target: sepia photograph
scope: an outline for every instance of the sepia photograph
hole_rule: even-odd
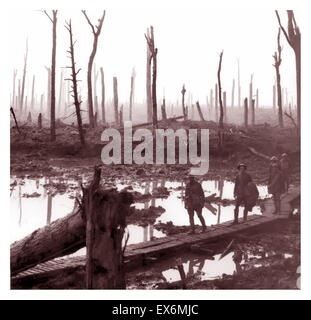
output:
[[[139,290],[300,290],[301,240],[301,42],[305,15],[299,9],[211,8],[189,6],[108,6],[104,1],[96,8],[38,8],[9,10],[10,28],[8,50],[10,121],[10,206],[8,231],[10,240],[10,290],[66,290],[89,289],[134,291]]]

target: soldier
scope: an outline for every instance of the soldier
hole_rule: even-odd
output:
[[[273,195],[273,198],[275,206],[275,210],[272,214],[280,214],[281,204],[281,196],[283,192],[284,194],[284,181],[282,171],[281,171],[279,162],[277,158],[278,157],[273,156],[270,161],[271,161],[271,164],[269,170],[268,188],[268,192]]]
[[[202,215],[202,210],[204,206],[205,200],[204,192],[202,187],[200,183],[196,181],[194,177],[190,175],[189,182],[186,186],[185,199],[185,207],[188,211],[191,229],[191,234],[195,234],[194,217],[194,213],[196,212],[199,219],[202,225],[202,232],[206,232],[206,226],[205,221]]]
[[[291,167],[289,159],[287,154],[285,153],[283,153],[280,162],[280,167],[282,172],[284,183],[285,191],[288,192],[289,188],[290,177],[290,173]]]
[[[247,168],[246,164],[240,163],[237,168],[238,169],[238,173],[235,180],[234,192],[234,196],[236,200],[236,203],[234,213],[234,220],[233,224],[238,224],[239,208],[243,203],[244,205],[244,213],[243,217],[245,222],[247,219],[248,211],[252,209],[252,206],[249,205],[247,189],[252,181],[252,179],[248,173],[246,172]]]

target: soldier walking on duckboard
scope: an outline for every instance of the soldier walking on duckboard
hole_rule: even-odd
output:
[[[194,177],[190,175],[189,182],[186,186],[185,199],[185,207],[188,211],[191,228],[191,234],[195,234],[194,215],[195,211],[203,227],[202,232],[206,232],[206,226],[205,221],[202,215],[202,210],[204,206],[205,200],[204,192],[202,187],[200,183],[196,181]]]

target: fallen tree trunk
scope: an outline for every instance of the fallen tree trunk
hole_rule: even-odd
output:
[[[82,210],[77,210],[77,211],[63,218],[59,219],[44,227],[35,231],[28,236],[16,242],[11,245],[11,275],[13,276],[36,265],[58,257],[72,253],[85,246],[85,224],[82,217]]]
[[[78,208],[77,210],[63,218],[57,220],[46,226],[35,231],[28,236],[12,244],[10,249],[11,253],[11,276],[14,276],[19,273],[39,264],[62,256],[71,254],[86,246],[86,226],[84,210],[83,211],[84,204],[82,204],[82,208]],[[122,212],[126,215],[128,211],[129,204],[131,201],[130,195],[123,192],[119,193],[111,190],[109,191],[103,191],[103,196],[102,197],[106,202],[112,197],[116,203],[116,210]]]
[[[270,157],[266,155],[259,152],[253,148],[251,147],[248,148],[250,152],[257,156],[258,156],[267,160],[270,160]]]

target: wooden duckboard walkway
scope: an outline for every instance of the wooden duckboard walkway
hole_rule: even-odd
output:
[[[137,244],[130,245],[126,248],[125,255],[125,265],[142,265],[150,258],[163,255],[187,248],[195,244],[200,244],[212,242],[232,236],[240,232],[248,231],[253,228],[260,227],[277,221],[281,219],[287,219],[291,213],[292,209],[290,205],[290,202],[300,196],[300,188],[293,188],[286,195],[282,197],[281,211],[281,215],[273,215],[274,207],[272,198],[265,201],[265,209],[262,215],[251,215],[245,223],[240,219],[240,224],[233,226],[231,221],[208,227],[206,232],[193,234],[182,233]],[[12,279],[14,279],[43,274],[72,267],[78,267],[85,266],[86,260],[85,255],[76,257],[58,258],[38,265],[19,274]]]

